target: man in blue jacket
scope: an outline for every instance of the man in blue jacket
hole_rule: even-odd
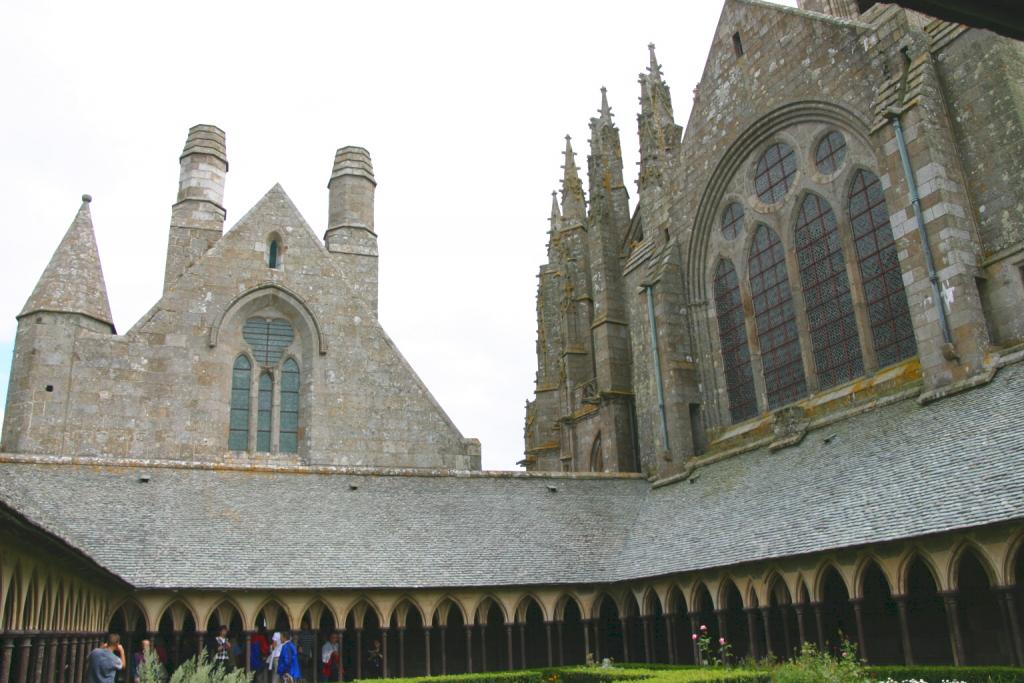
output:
[[[291,638],[291,633],[287,631],[282,633],[282,647],[277,667],[277,675],[285,681],[298,681],[301,677],[297,649]]]

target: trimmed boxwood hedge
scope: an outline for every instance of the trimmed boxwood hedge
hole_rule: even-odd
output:
[[[985,667],[979,666],[969,667],[933,666],[871,666],[866,669],[873,680],[884,681],[890,678],[895,681],[915,679],[932,683],[941,683],[945,681],[962,681],[966,683],[1024,683],[1024,669],[1009,667]]]
[[[645,683],[772,683],[771,672],[766,670],[725,669],[689,666],[632,664],[617,665],[613,668],[587,667],[569,667],[424,677],[400,679],[389,679],[389,683],[622,683],[641,680]],[[941,683],[945,681],[963,681],[967,683],[1024,683],[1024,669],[1007,667],[872,666],[865,669],[870,680],[883,681],[890,678],[895,681],[919,680],[929,683]]]

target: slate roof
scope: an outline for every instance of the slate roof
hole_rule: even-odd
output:
[[[139,482],[140,467],[18,462],[0,463],[0,500],[68,542],[138,588],[397,588],[589,583],[633,579],[886,541],[1024,518],[1024,363],[1002,369],[990,384],[922,407],[910,399],[809,433],[800,445],[775,452],[758,450],[699,468],[696,479],[655,488],[641,478],[470,474],[451,476],[250,471],[152,467],[150,483]]]

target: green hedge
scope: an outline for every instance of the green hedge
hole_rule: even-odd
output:
[[[930,666],[871,666],[866,669],[873,680],[884,681],[888,679],[899,681],[915,679],[932,683],[941,683],[945,681],[962,681],[966,683],[1024,683],[1024,669],[1007,667],[972,667]]]

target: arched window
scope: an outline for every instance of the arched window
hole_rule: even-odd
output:
[[[721,230],[724,237],[730,240],[734,239],[742,230],[744,226],[744,213],[743,206],[737,202],[732,202],[726,206],[722,216]]]
[[[272,413],[273,397],[273,380],[269,372],[264,372],[259,376],[258,393],[256,452],[271,452]]]
[[[899,262],[880,181],[876,175],[861,169],[855,175],[849,193],[849,213],[854,235],[857,256],[877,358],[881,367],[917,354],[917,349]]]
[[[298,453],[299,390],[300,382],[299,367],[295,359],[289,358],[285,362],[282,368],[281,378],[280,403],[279,450],[283,453]]]
[[[738,422],[753,416],[758,412],[744,314],[737,274],[731,260],[721,259],[716,269],[714,283],[715,303],[730,412],[733,422]]]
[[[229,450],[244,451],[248,450],[249,430],[251,371],[251,364],[247,356],[241,355],[236,358],[233,367],[230,406],[229,429]]]
[[[777,234],[765,224],[758,224],[749,254],[749,276],[769,410],[796,400],[806,395],[807,391],[796,320],[786,267],[784,247]]]
[[[604,472],[604,465],[602,449],[601,435],[599,433],[593,442],[590,457],[590,468],[592,472]]]
[[[279,243],[276,239],[272,239],[269,244],[268,249],[268,266],[275,269],[279,266]]]
[[[808,324],[819,387],[823,389],[843,383],[863,374],[864,369],[857,326],[836,217],[827,201],[811,192],[804,199],[798,215],[795,230],[796,252],[807,312]]]
[[[829,176],[842,166],[846,156],[847,147],[845,137],[838,131],[832,130],[819,141],[815,154],[815,164],[820,173]]]

